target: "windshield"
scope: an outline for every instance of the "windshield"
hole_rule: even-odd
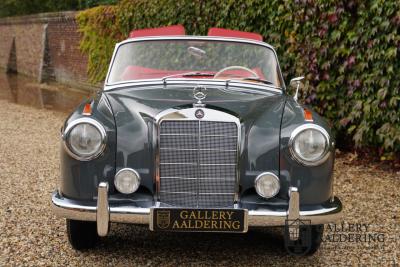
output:
[[[208,40],[147,40],[122,44],[117,51],[110,72],[108,79],[108,84],[127,81],[149,79],[160,79],[173,77],[180,78],[221,79],[240,79],[247,82],[261,82],[273,85],[277,87],[281,87],[280,75],[278,64],[274,53],[272,49],[260,45],[240,42]]]

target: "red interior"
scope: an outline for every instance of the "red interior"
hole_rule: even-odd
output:
[[[162,27],[154,28],[150,28],[135,30],[131,31],[129,35],[130,38],[134,38],[150,36],[157,36],[180,35],[185,35],[185,28],[181,25],[173,25],[171,26]],[[240,31],[213,27],[215,28],[210,28],[208,32],[208,36],[232,37],[250,39],[260,41],[264,40],[261,35],[256,33]]]
[[[181,73],[194,72],[190,70],[169,70],[155,69],[138,66],[127,66],[121,76],[121,80],[153,79]],[[130,38],[135,38],[149,36],[157,36],[180,35],[185,35],[185,28],[181,25],[173,25],[164,27],[143,29],[131,31],[129,35]],[[210,28],[208,32],[208,36],[212,36],[233,37],[251,39],[259,41],[262,41],[262,36],[255,33],[224,29],[222,28]],[[244,77],[249,75],[248,71],[240,70],[230,70],[226,72],[228,78],[229,75],[242,76]],[[261,79],[265,78],[260,68],[253,69]],[[211,78],[208,76],[197,76],[197,78]],[[203,72],[208,73],[208,71],[200,71]],[[209,73],[213,73],[210,70]]]
[[[154,79],[176,74],[195,72],[192,70],[169,70],[155,69],[138,66],[127,66],[123,72],[121,76],[122,81],[130,80],[149,79]],[[242,70],[229,70],[225,72],[227,75],[232,75],[240,77],[244,77],[249,76],[249,72]],[[259,77],[263,79],[264,77],[260,68],[254,68],[253,71],[257,73]],[[206,78],[210,79],[210,76],[204,76],[198,75],[200,76],[192,76],[189,78]],[[215,72],[209,71],[200,71],[203,73],[213,73]],[[177,79],[182,76],[176,76]]]
[[[263,39],[261,35],[256,33],[239,31],[220,28],[210,28],[208,32],[208,36],[213,36],[232,37],[241,38],[257,40],[258,41],[262,41]]]
[[[156,36],[177,35],[185,35],[185,28],[181,25],[173,25],[171,26],[162,27],[156,28],[151,28],[136,30],[131,31],[129,35],[130,38],[135,38],[149,36]]]

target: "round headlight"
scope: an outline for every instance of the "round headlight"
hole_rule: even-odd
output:
[[[121,169],[116,175],[114,180],[114,184],[117,190],[122,193],[126,194],[130,194],[134,192],[139,188],[140,182],[140,177],[138,173],[134,170],[133,169],[125,168],[126,169]]]
[[[322,163],[328,158],[329,146],[329,136],[325,129],[317,125],[313,124],[305,124],[295,129],[292,134],[290,139],[289,144],[290,151],[293,157],[299,162],[305,165],[313,166],[318,165]]]
[[[68,125],[63,136],[66,149],[69,154],[76,159],[83,161],[91,160],[99,156],[103,152],[105,145],[106,133],[104,128],[101,124],[94,120],[90,118],[82,118],[74,121]]]
[[[279,179],[275,174],[268,172],[267,172],[260,174],[255,180],[255,188],[257,193],[261,196],[265,198],[271,198],[275,196],[279,191],[280,189],[280,184]]]

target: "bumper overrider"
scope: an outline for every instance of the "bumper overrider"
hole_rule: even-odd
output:
[[[110,205],[108,195],[108,183],[102,181],[98,187],[97,205],[89,204],[63,197],[57,190],[52,195],[52,207],[53,211],[57,216],[69,219],[85,221],[97,221],[97,231],[100,236],[107,236],[110,222],[141,224],[147,224],[151,226],[153,221],[151,217],[152,213],[151,210],[157,206],[146,208],[131,205]],[[329,223],[339,220],[342,215],[342,204],[338,198],[334,197],[322,205],[320,208],[312,210],[300,210],[299,193],[297,188],[291,187],[289,191],[290,200],[287,211],[275,211],[271,209],[262,208],[251,210],[246,210],[246,217],[247,223],[244,232],[246,232],[248,226],[256,226],[260,227],[267,226],[275,226],[286,225],[288,221],[303,220],[313,225]]]

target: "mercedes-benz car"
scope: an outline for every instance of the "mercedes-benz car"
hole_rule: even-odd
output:
[[[263,41],[259,34],[215,28],[210,29],[208,36],[188,36],[181,25],[132,31],[128,39],[116,44],[103,89],[92,99],[81,104],[66,120],[61,130],[61,171],[58,188],[52,195],[52,206],[55,214],[66,219],[68,237],[72,247],[79,250],[93,247],[101,236],[107,236],[111,223],[146,224],[151,231],[235,232],[245,233],[253,227],[284,226],[287,244],[294,246],[308,244],[307,254],[315,252],[320,245],[324,225],[338,219],[342,212],[342,204],[333,192],[334,138],[327,123],[317,114],[298,100],[298,92],[302,77],[292,79],[294,91],[290,93],[285,84],[274,48]]]

